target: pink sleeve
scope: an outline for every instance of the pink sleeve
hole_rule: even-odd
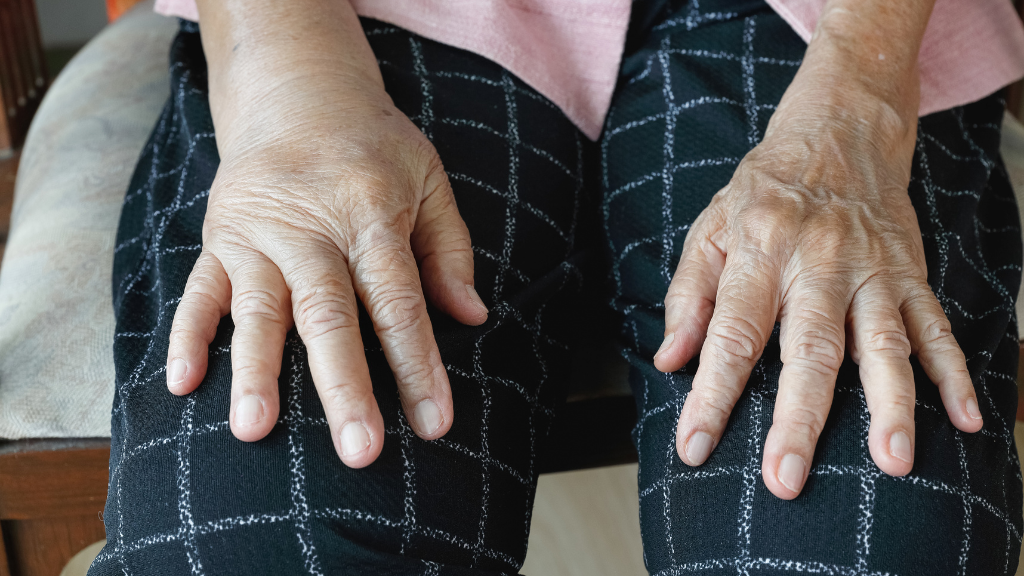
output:
[[[359,15],[384,21],[436,41],[476,53],[499,64],[552,101],[592,141],[599,137],[614,89],[630,15],[630,0],[349,0]],[[195,0],[157,0],[156,9],[159,13],[199,21]]]
[[[360,15],[378,18],[438,41],[471,51],[499,63],[553,101],[591,139],[598,137],[611,100],[628,23],[630,2],[622,0],[350,0]],[[1024,27],[1008,0],[937,0],[920,52],[921,116],[976,101],[1024,76]],[[827,0],[765,0],[807,42],[811,38],[819,16]],[[199,21],[195,0],[156,0],[157,13]]]
[[[1024,27],[1009,0],[937,0],[931,19],[926,30],[919,58],[921,90],[919,114],[923,115],[976,101],[1024,76]],[[765,0],[806,41],[810,40],[826,0]]]
[[[154,10],[158,13],[163,15],[182,18],[193,21],[198,22],[199,18],[197,6],[195,0],[156,0]]]

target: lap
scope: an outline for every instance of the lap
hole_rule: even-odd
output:
[[[198,34],[186,31],[174,42],[172,97],[148,145],[126,198],[115,259],[117,389],[113,417],[110,497],[105,512],[109,541],[92,573],[97,575],[163,566],[166,573],[307,571],[384,574],[514,572],[523,559],[536,476],[534,462],[564,381],[588,247],[586,142],[552,105],[492,62],[368,21],[367,31],[391,96],[437,146],[473,239],[478,290],[493,313],[487,325],[470,329],[432,313],[438,343],[451,379],[457,415],[452,431],[440,441],[423,442],[404,424],[391,374],[365,317],[363,337],[388,434],[380,461],[360,472],[345,468],[335,456],[299,338],[288,338],[281,378],[282,420],[266,440],[248,445],[233,439],[227,426],[232,323],[226,317],[211,348],[209,375],[196,392],[182,399],[165,391],[163,367],[171,318],[200,244],[205,197],[218,163]],[[663,297],[689,225],[758,140],[806,47],[761,1],[705,0],[699,9],[682,3],[646,2],[655,22],[631,38],[601,148],[602,205],[613,305],[622,318],[624,347],[639,408],[640,499],[646,558],[652,573],[772,573],[783,570],[895,572],[933,567],[938,575],[963,562],[969,573],[1001,573],[1015,564],[1021,529],[1020,479],[1012,439],[1017,345],[1013,301],[1021,268],[1016,209],[997,155],[1001,109],[994,99],[922,119],[910,195],[921,219],[931,282],[968,357],[987,427],[969,436],[952,429],[932,384],[918,370],[917,465],[903,480],[883,476],[871,463],[865,443],[867,414],[855,366],[843,366],[832,411],[803,495],[789,504],[769,494],[760,479],[760,451],[768,430],[779,368],[777,336],[773,338],[735,412],[723,442],[706,465],[690,470],[674,454],[674,425],[696,366],[664,376],[649,361],[662,339]]]
[[[764,3],[727,0],[696,3],[666,3],[644,36],[632,38],[602,142],[602,206],[614,291],[612,303],[623,320],[622,339],[641,418],[635,432],[640,455],[640,503],[647,564],[652,573],[767,574],[804,570],[832,573],[866,573],[1011,574],[1019,551],[1021,532],[1021,482],[1013,439],[1018,351],[1014,302],[1021,271],[1020,235],[1015,202],[997,152],[1003,103],[995,98],[921,118],[910,192],[922,228],[931,285],[950,318],[978,390],[987,427],[978,434],[963,434],[951,426],[936,390],[916,365],[918,447],[914,470],[904,478],[888,477],[876,468],[867,452],[867,411],[856,368],[849,360],[841,371],[831,412],[802,495],[788,503],[771,496],[761,479],[761,451],[771,422],[780,368],[777,332],[764,352],[731,419],[721,444],[703,466],[689,469],[675,454],[675,424],[696,369],[696,362],[669,376],[656,371],[650,361],[663,338],[663,300],[690,224],[728,180],[742,156],[760,140],[774,108],[795,73],[806,45]]]
[[[156,565],[166,574],[291,573],[305,569],[309,574],[515,573],[523,561],[536,478],[535,461],[566,377],[568,348],[586,251],[580,247],[578,217],[584,200],[581,135],[546,99],[486,59],[368,20],[365,29],[380,63],[388,92],[437,146],[473,239],[478,291],[493,313],[483,327],[465,327],[430,310],[438,344],[450,377],[457,417],[445,438],[428,443],[413,435],[401,413],[395,383],[364,312],[362,332],[376,397],[386,422],[385,448],[377,462],[359,471],[345,467],[334,452],[300,339],[293,332],[287,340],[280,381],[281,419],[269,436],[258,443],[236,441],[228,427],[232,322],[226,316],[211,347],[207,377],[197,391],[180,399],[166,391],[164,367],[171,319],[200,246],[206,197],[219,161],[207,102],[205,64],[196,27],[187,24],[172,47],[172,96],[142,156],[125,201],[115,257],[115,292],[117,389],[113,414],[110,492],[105,512],[108,542],[90,574],[150,573]]]

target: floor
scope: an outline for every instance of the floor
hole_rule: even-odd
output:
[[[642,576],[647,574],[644,566],[639,525],[639,506],[637,492],[637,466],[633,464],[591,470],[542,475],[539,480],[532,521],[527,557],[521,573],[533,576]]]

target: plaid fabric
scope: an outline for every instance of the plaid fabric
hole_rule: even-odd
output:
[[[437,339],[450,374],[458,416],[450,433],[434,443],[415,438],[401,416],[393,379],[365,316],[364,342],[388,434],[380,461],[359,472],[345,468],[335,456],[299,338],[289,337],[281,379],[282,420],[266,440],[245,445],[228,431],[231,318],[224,319],[212,348],[208,377],[196,392],[182,399],[166,392],[163,369],[170,321],[200,246],[206,196],[219,162],[207,101],[205,66],[196,27],[187,23],[171,49],[172,96],[140,161],[124,206],[115,259],[117,393],[114,406],[110,489],[105,513],[108,541],[89,574],[507,574],[516,572],[524,557],[536,476],[534,464],[561,393],[574,326],[585,316],[580,291],[592,254],[603,244],[587,230],[602,223],[612,305],[623,321],[622,342],[641,414],[635,434],[639,448],[641,521],[648,567],[653,574],[1012,574],[1021,537],[1021,482],[1012,437],[1017,349],[1013,301],[1022,268],[1016,207],[997,153],[1001,102],[996,98],[922,119],[910,193],[920,216],[933,288],[948,312],[978,387],[986,429],[970,436],[951,428],[933,385],[918,370],[917,463],[905,478],[886,477],[873,466],[866,449],[867,414],[855,367],[843,367],[831,416],[803,494],[791,503],[775,499],[760,481],[760,459],[780,367],[777,334],[764,354],[722,442],[706,465],[691,470],[674,456],[674,426],[695,366],[664,376],[649,363],[662,335],[662,300],[689,225],[762,135],[768,118],[799,65],[805,46],[761,0],[637,1],[618,91],[595,163],[577,130],[546,99],[484,59],[372,21],[363,22],[393,99],[437,145],[474,241],[478,290],[492,310],[491,321],[479,328],[463,327],[432,311]],[[589,211],[589,179],[601,180],[603,216]]]
[[[690,469],[675,456],[675,425],[696,369],[696,362],[669,376],[656,371],[649,361],[663,340],[663,300],[690,224],[732,175],[741,157],[761,140],[769,118],[800,63],[806,45],[761,0],[662,1],[635,16],[650,23],[634,29],[601,145],[603,208],[614,288],[613,305],[624,320],[623,340],[640,416],[634,435],[640,452],[640,512],[646,563],[652,574],[756,575],[804,572],[823,574],[1013,575],[1018,560],[1022,525],[1021,476],[1013,439],[1018,349],[1014,301],[1021,275],[1021,241],[1016,204],[998,153],[1003,102],[997,97],[921,118],[910,193],[923,232],[930,283],[949,316],[977,388],[986,428],[977,434],[962,434],[951,425],[936,390],[914,362],[917,384],[917,445],[914,472],[899,479],[882,474],[870,459],[867,446],[868,415],[856,367],[848,360],[840,373],[831,412],[803,493],[790,503],[771,496],[761,479],[762,449],[771,423],[780,368],[777,329],[734,411],[724,438],[705,465]]]
[[[516,572],[524,559],[536,480],[535,460],[567,376],[568,352],[585,254],[579,247],[584,141],[569,121],[545,99],[490,61],[372,21],[363,21],[392,98],[437,145],[474,241],[477,289],[492,312],[487,325],[466,328],[432,310],[432,321],[451,382],[458,417],[445,438],[428,443],[413,435],[400,409],[394,380],[364,311],[362,335],[387,434],[383,453],[373,465],[359,471],[346,468],[335,454],[301,341],[293,332],[287,342],[280,385],[282,409],[279,423],[264,441],[246,444],[235,439],[228,428],[231,320],[225,318],[211,347],[208,375],[197,391],[183,398],[170,395],[164,383],[169,325],[200,247],[207,195],[219,162],[208,105],[205,63],[196,26],[185,23],[171,50],[172,97],[143,153],[125,200],[116,249],[114,276],[117,384],[113,414],[110,488],[105,514],[108,541],[89,574],[506,574]]]

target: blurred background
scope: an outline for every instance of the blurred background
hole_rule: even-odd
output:
[[[38,14],[43,46],[46,56],[47,66],[51,76],[55,76],[71,57],[107,24],[107,8],[104,0],[36,0],[35,4]]]

